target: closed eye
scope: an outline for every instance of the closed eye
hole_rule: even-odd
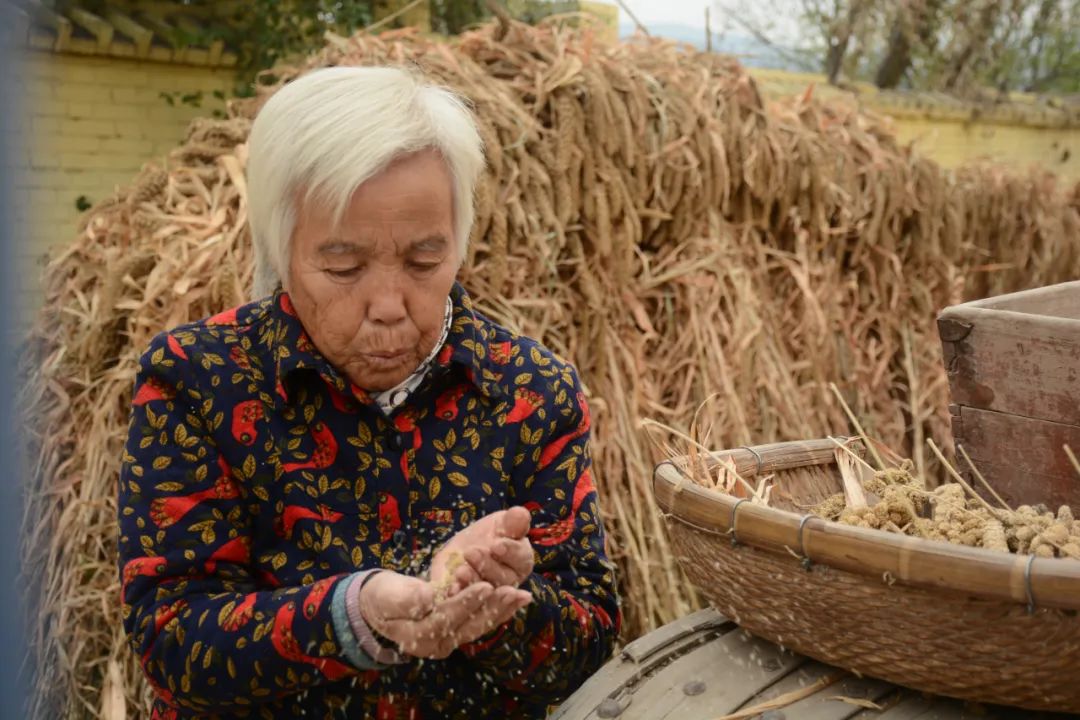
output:
[[[411,269],[420,272],[429,272],[434,270],[440,266],[441,262],[426,262],[410,261],[408,264]]]
[[[361,269],[359,265],[354,267],[341,269],[328,268],[324,271],[332,277],[339,279],[346,279],[354,277],[359,273]]]

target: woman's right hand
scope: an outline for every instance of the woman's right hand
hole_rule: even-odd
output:
[[[374,631],[397,644],[400,652],[417,657],[443,660],[461,645],[476,640],[503,624],[519,609],[528,603],[513,586],[496,588],[486,582],[473,583],[449,599],[437,600],[435,588],[427,581],[389,571],[382,571],[369,578],[359,593],[359,608],[364,620]]]

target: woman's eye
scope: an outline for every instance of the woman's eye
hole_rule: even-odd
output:
[[[421,262],[411,261],[409,263],[409,267],[414,270],[421,272],[427,272],[436,269],[441,264],[438,262]]]
[[[341,269],[329,268],[324,271],[332,277],[342,279],[354,277],[359,272],[361,268],[358,266],[354,267]]]

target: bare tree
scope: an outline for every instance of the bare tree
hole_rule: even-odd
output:
[[[1028,58],[1030,79],[1025,89],[1029,90],[1034,89],[1043,73],[1044,54],[1047,48],[1048,35],[1051,31],[1051,22],[1055,19],[1060,19],[1061,5],[1057,0],[1043,0],[1039,4],[1038,10],[1032,26],[1032,31],[1024,45],[1024,54]]]
[[[1080,0],[715,0],[720,18],[773,45],[772,21],[794,6],[801,9],[798,37],[783,46],[787,57],[816,57],[831,84],[846,80],[871,80],[879,87],[892,88],[904,83],[914,88],[942,90],[955,94],[983,94],[987,88],[1003,93],[1018,89],[1080,93]],[[737,12],[731,7],[741,2]]]
[[[877,0],[802,0],[803,10],[803,17],[813,25],[821,35],[825,46],[825,56],[823,62],[823,69],[831,84],[835,84],[838,80],[853,38],[857,35],[860,26],[870,13]]]
[[[954,42],[946,57],[941,82],[942,89],[953,92],[960,90],[969,81],[972,69],[986,52],[999,20],[1005,9],[1006,3],[1001,0],[981,0],[974,16],[970,22],[953,22]]]
[[[917,47],[929,52],[933,51],[940,20],[940,13],[945,0],[905,0],[898,3],[896,18],[889,37],[885,53],[876,70],[874,81],[879,88],[893,88],[897,86],[911,67],[913,56],[913,50]]]
[[[1080,1],[1064,2],[1058,0],[1042,0],[1030,8],[1030,21],[1019,24],[1024,33],[1003,52],[1001,73],[1008,72],[1014,85],[1026,91],[1043,91],[1056,87],[1074,92],[1080,88]]]
[[[714,0],[714,6],[720,27],[717,34],[722,36],[733,26],[768,48],[781,58],[792,68],[808,71],[820,66],[817,59],[820,55],[816,46],[803,42],[807,37],[780,39],[780,34],[776,30],[773,19],[790,14],[791,0]]]

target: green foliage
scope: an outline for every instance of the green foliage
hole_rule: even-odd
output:
[[[238,96],[254,95],[255,83],[261,81],[271,84],[277,80],[270,71],[277,63],[306,55],[322,47],[326,32],[347,36],[373,23],[377,7],[386,6],[380,18],[403,6],[410,0],[160,0],[40,0],[61,13],[72,4],[104,16],[111,8],[131,14],[137,21],[143,12],[159,12],[174,29],[165,39],[176,47],[207,47],[218,40],[238,56]],[[486,0],[423,0],[429,3],[431,31],[445,35],[456,34],[492,17]],[[534,23],[550,13],[573,11],[577,6],[568,0],[526,0],[514,3],[518,19]],[[162,100],[170,105],[184,104],[201,108],[203,94],[161,93]],[[192,22],[180,24],[170,19],[178,15],[187,15]],[[507,0],[495,0],[505,5]]]
[[[517,20],[531,24],[535,24],[552,15],[577,12],[581,8],[575,0],[530,0],[525,2],[518,12],[514,15]]]
[[[239,56],[238,68],[243,80],[252,81],[256,74],[288,58],[309,53],[323,45],[326,31],[350,36],[356,29],[372,23],[372,8],[370,2],[339,0],[253,0],[237,7],[219,23],[208,28],[209,38],[200,38],[204,42],[216,34],[230,47],[236,48]],[[212,4],[212,0],[200,0]]]
[[[920,36],[911,38],[911,62],[904,84],[965,94],[981,88],[1043,92],[1072,93],[1080,91],[1080,0],[937,0],[935,12],[915,21],[915,27],[922,26]],[[912,24],[904,8],[892,16],[901,24]]]
[[[1000,55],[990,68],[993,75],[989,78],[997,84],[1037,92],[1080,93],[1080,0],[1065,2],[1050,0],[1024,12],[1016,13],[1007,21],[1003,41],[998,43]]]
[[[222,2],[218,0],[180,0],[172,3],[172,12],[188,12],[197,19],[197,29],[185,30],[178,27],[167,40],[177,47],[193,46],[205,47],[219,40],[238,55],[238,95],[253,95],[253,83],[260,72],[274,66],[277,62],[305,54],[323,46],[325,31],[348,35],[372,22],[372,0],[248,0],[244,2]],[[122,0],[50,0],[48,4],[61,11],[72,3],[102,15],[112,8],[138,15],[144,8],[142,3]]]
[[[490,14],[483,0],[430,0],[431,21],[432,31],[446,35],[457,34],[482,21],[489,18]]]
[[[481,22],[492,19],[492,13],[486,0],[429,0],[430,5],[431,27],[434,32],[446,35],[458,34]],[[575,0],[494,0],[505,8],[515,20],[531,24],[536,24],[545,18],[555,14],[576,12],[581,8]]]
[[[204,91],[199,91],[186,93],[178,91],[167,92],[163,91],[159,93],[159,97],[166,102],[169,106],[184,105],[196,108],[201,108],[204,95]],[[221,95],[222,100],[224,96],[220,91],[215,91],[215,96]]]

